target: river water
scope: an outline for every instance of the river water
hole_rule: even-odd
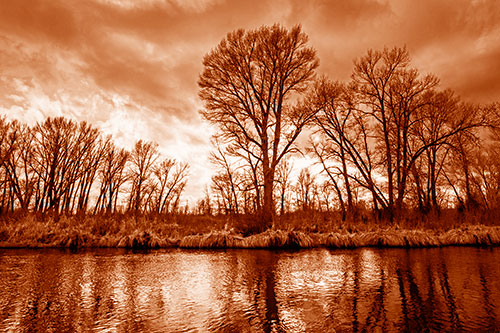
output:
[[[500,248],[489,249],[456,247],[425,249],[367,249],[345,250],[314,249],[293,252],[261,250],[226,250],[206,251],[162,250],[140,253],[122,250],[95,250],[72,253],[61,250],[0,250],[0,331],[110,331],[185,332],[195,331],[261,332],[278,331],[295,332],[368,331],[420,331],[425,329],[448,331],[470,330],[474,331],[497,330],[500,326]]]

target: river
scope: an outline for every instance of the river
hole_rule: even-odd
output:
[[[138,252],[115,249],[84,250],[74,253],[64,250],[0,249],[0,331],[111,331],[182,332],[213,331],[240,332],[257,331],[269,332],[392,331],[415,331],[430,330],[451,331],[470,330],[474,331],[497,330],[500,324],[500,248],[447,247],[424,249],[378,249],[366,248],[351,250],[314,249],[297,251],[237,250],[192,251],[175,249]]]

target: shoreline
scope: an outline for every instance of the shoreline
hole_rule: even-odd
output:
[[[229,231],[214,231],[204,234],[190,235],[179,237],[160,237],[153,232],[143,231],[136,231],[126,236],[114,235],[105,235],[101,237],[81,230],[72,230],[66,235],[48,234],[38,239],[29,241],[13,238],[6,240],[0,241],[0,248],[5,249],[40,248],[64,248],[75,249],[107,248],[150,249],[170,248],[193,249],[297,249],[320,248],[349,249],[365,247],[388,248],[411,248],[457,246],[475,246],[480,247],[500,245],[500,226],[469,225],[463,227],[451,229],[446,231],[390,228],[381,229],[370,231],[317,233],[292,230],[277,230],[269,229],[261,233],[252,235],[246,237]]]

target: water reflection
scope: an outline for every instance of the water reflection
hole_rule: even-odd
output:
[[[168,250],[145,253],[135,253],[118,250],[103,250],[75,253],[53,250],[0,250],[0,331],[84,331],[93,330],[116,331],[180,332],[197,331],[347,331],[496,330],[500,325],[500,284],[497,278],[500,273],[500,249],[444,248],[440,249],[389,249],[385,250],[367,249],[340,251],[322,249],[294,252],[276,252],[263,250],[193,251]]]

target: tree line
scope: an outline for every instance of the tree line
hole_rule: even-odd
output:
[[[219,171],[212,179],[211,188],[218,211],[229,214],[252,213],[259,215],[263,226],[269,226],[275,214],[292,209],[339,210],[344,218],[362,206],[370,208],[379,215],[394,219],[404,210],[415,208],[424,213],[452,205],[460,209],[481,208],[498,208],[500,203],[500,133],[498,129],[500,110],[499,103],[484,105],[465,102],[453,91],[439,88],[439,79],[433,74],[422,75],[412,64],[407,47],[385,48],[381,50],[371,50],[355,60],[350,80],[344,83],[324,76],[317,78],[315,71],[319,63],[315,50],[307,45],[308,38],[298,25],[289,30],[275,24],[248,31],[241,29],[230,33],[202,59],[204,68],[199,78],[200,97],[206,104],[202,116],[218,128],[214,141],[215,151],[212,155],[212,161]],[[309,154],[322,169],[321,176],[304,169],[292,183],[290,157],[295,154]],[[307,147],[299,150],[296,139],[304,130],[310,137]],[[201,210],[209,199],[208,195],[199,205]]]
[[[156,143],[139,140],[131,151],[115,146],[111,136],[105,136],[96,128],[84,121],[78,122],[62,117],[57,117],[29,126],[16,120],[8,121],[4,118],[0,119],[0,210],[3,214],[19,210],[26,212],[64,214],[77,214],[81,213],[108,214],[119,212],[148,213],[171,213],[178,211],[181,195],[186,185],[189,168],[188,164],[162,157]]]
[[[319,62],[315,50],[308,45],[308,38],[299,25],[289,29],[275,24],[248,31],[241,29],[230,33],[203,58],[203,68],[198,81],[200,97],[205,107],[200,115],[217,128],[210,159],[216,170],[203,198],[195,206],[193,212],[199,214],[254,215],[263,228],[270,226],[274,216],[296,211],[339,211],[343,219],[355,216],[360,209],[372,210],[378,216],[394,219],[404,210],[416,209],[424,214],[449,207],[461,209],[500,209],[500,103],[484,105],[465,102],[453,91],[440,88],[438,78],[431,74],[424,75],[411,65],[410,54],[405,47],[370,51],[355,60],[350,80],[343,82],[315,75]],[[57,117],[29,126],[18,121],[0,120],[0,212],[5,213],[16,211],[64,214],[109,214],[121,212],[166,214],[178,212],[181,197],[188,178],[189,165],[161,156],[156,143],[139,140],[131,151],[116,146],[111,136],[105,136],[90,124]],[[292,156],[306,156],[313,159],[321,172],[315,174],[310,167],[295,173]],[[297,140],[301,134],[308,137],[307,144],[299,147]]]

